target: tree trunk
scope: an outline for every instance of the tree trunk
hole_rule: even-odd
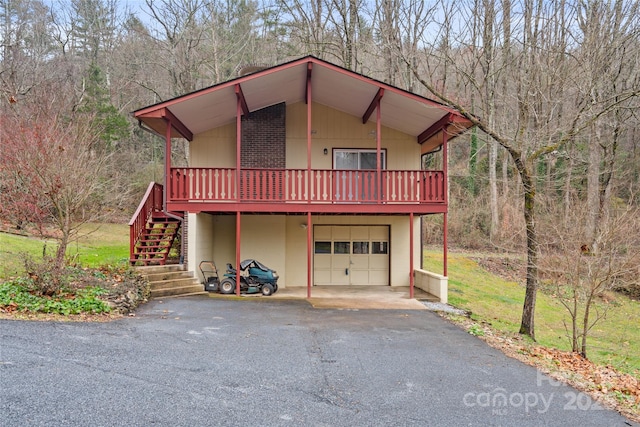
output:
[[[490,128],[494,128],[495,123],[496,99],[495,101],[497,80],[495,75],[494,52],[494,24],[496,17],[494,0],[482,0],[482,6],[484,13],[484,19],[482,23],[482,41],[484,52],[482,56],[482,61],[484,93],[484,113]],[[498,143],[492,138],[488,141],[489,155],[489,181],[491,222],[490,233],[492,239],[496,236],[499,228],[498,192],[497,187],[497,153]]]
[[[590,309],[592,302],[592,298],[590,295],[586,302],[585,307],[585,312],[584,312],[582,329],[581,346],[580,355],[585,358],[587,358],[587,339],[589,328],[589,323]]]
[[[600,186],[600,166],[601,159],[600,132],[598,123],[595,123],[593,127],[595,128],[591,135],[589,143],[589,153],[587,171],[587,220],[585,232],[586,244],[590,245],[593,252],[597,253],[597,247],[595,247],[595,238],[600,208],[600,196],[599,192]]]
[[[55,266],[56,270],[61,270],[64,268],[65,264],[66,251],[68,246],[69,236],[67,232],[63,232],[58,244],[57,251],[56,249]]]
[[[472,130],[470,141],[469,171],[468,190],[474,198],[477,194],[477,188],[476,184],[478,147],[478,142],[477,129],[475,126]]]
[[[570,311],[571,318],[572,324],[572,352],[578,352],[578,295],[578,291],[574,287],[573,292],[573,311]]]
[[[611,138],[611,143],[605,147],[604,171],[603,176],[601,181],[599,219],[606,224],[609,218],[609,210],[611,199],[612,187],[616,161],[618,145],[621,131],[620,116],[620,112],[616,111],[614,114],[614,127]]]
[[[571,194],[572,188],[571,184],[573,168],[574,168],[574,160],[573,155],[569,151],[569,157],[568,162],[565,166],[566,172],[564,190],[564,222],[565,226],[568,225],[569,220],[572,207]]]
[[[492,240],[497,235],[499,228],[498,190],[497,187],[497,151],[498,145],[495,140],[491,139],[489,143],[489,175],[490,197],[491,226],[490,233]]]
[[[502,161],[502,200],[507,201],[509,198],[509,154],[505,151]]]
[[[530,336],[535,341],[535,326],[534,322],[538,280],[538,266],[537,262],[538,252],[537,233],[535,219],[535,186],[530,174],[525,165],[520,161],[515,162],[519,169],[525,192],[524,195],[524,214],[526,227],[527,245],[527,260],[526,283],[526,289],[520,329],[519,333]]]

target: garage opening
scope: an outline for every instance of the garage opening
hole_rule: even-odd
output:
[[[340,226],[316,225],[314,229],[314,285],[358,285],[389,285],[389,226],[372,225]]]

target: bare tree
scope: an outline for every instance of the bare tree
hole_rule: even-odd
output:
[[[580,1],[577,5],[578,36],[582,41],[582,49],[576,54],[584,70],[584,92],[588,93],[594,103],[602,102],[606,100],[617,100],[621,92],[633,90],[638,87],[638,74],[634,68],[637,64],[637,37],[640,30],[640,5],[635,2],[628,3],[618,0],[610,4],[595,2]],[[606,222],[611,191],[612,180],[618,155],[618,146],[625,129],[623,123],[631,117],[631,111],[626,108],[616,108],[603,115],[592,123],[585,141],[588,148],[586,157],[587,171],[587,220],[585,224],[585,241],[595,253],[598,249],[598,226],[601,221]],[[620,107],[626,107],[623,102]]]
[[[529,0],[523,3],[523,16],[518,27],[509,29],[514,38],[511,42],[509,65],[503,72],[508,72],[511,80],[509,92],[501,95],[501,120],[492,122],[489,116],[473,114],[468,103],[468,93],[454,96],[424,76],[420,68],[412,65],[412,58],[403,57],[404,62],[412,69],[415,77],[428,92],[447,104],[455,107],[479,128],[506,150],[518,173],[522,187],[522,207],[526,230],[527,263],[526,290],[520,332],[535,338],[534,316],[538,282],[538,252],[539,238],[536,219],[537,185],[536,178],[538,162],[546,156],[574,142],[584,129],[588,129],[597,119],[632,99],[636,99],[640,92],[637,87],[619,91],[616,97],[596,100],[580,86],[581,63],[562,48],[569,43],[557,37],[574,37],[561,31],[553,30],[558,20],[546,19],[559,13],[557,4],[550,4],[541,0]],[[459,48],[444,52],[440,49],[443,44],[452,45],[454,41],[431,43],[425,42],[431,55],[423,60],[429,62],[438,57],[442,63],[446,57],[451,65],[449,79],[466,82],[459,86],[474,91],[485,106],[494,102],[482,78],[478,79],[455,55],[464,57],[475,46],[464,35],[470,33],[464,28],[453,36]],[[553,88],[559,82],[563,82],[565,96],[573,98],[571,111],[563,110],[563,121],[559,124],[556,117],[559,107],[566,101],[551,95]],[[483,45],[478,58],[488,64],[493,62],[494,49]],[[493,79],[494,69],[488,77]],[[441,30],[439,34],[449,34]]]
[[[326,35],[328,23],[327,7],[325,7],[325,0],[315,0],[311,1],[297,0],[277,0],[277,7],[282,11],[283,21],[283,25],[287,30],[288,37],[295,43],[294,50],[298,52],[302,52],[306,51],[315,56],[324,59],[329,46],[326,41],[327,35]]]
[[[596,238],[599,243],[599,252],[593,252],[589,245],[583,243],[586,237],[584,225],[588,220],[588,211],[584,209],[574,209],[569,223],[547,223],[542,233],[545,237],[541,253],[541,271],[549,290],[561,303],[569,315],[569,322],[564,322],[573,351],[587,358],[588,339],[591,329],[605,317],[610,305],[607,299],[609,291],[626,285],[625,281],[635,275],[640,257],[640,247],[638,243],[636,233],[640,225],[640,211],[636,208],[625,206],[613,211],[606,221],[600,222]]]
[[[344,67],[353,70],[361,70],[362,65],[359,60],[358,55],[359,40],[361,31],[361,19],[359,14],[359,10],[361,6],[359,0],[328,0],[331,4],[330,13],[328,13],[328,19],[331,24],[332,34],[340,40],[337,44],[338,57]]]
[[[37,229],[45,232],[49,227],[53,227],[58,244],[55,260],[56,268],[64,267],[66,250],[69,243],[77,234],[82,223],[99,221],[109,213],[108,206],[115,207],[119,198],[125,195],[126,191],[112,192],[110,186],[116,170],[108,169],[110,157],[99,149],[99,129],[94,128],[95,121],[85,115],[71,115],[68,108],[63,108],[56,102],[42,100],[41,105],[27,109],[17,105],[13,114],[5,115],[0,130],[0,174],[2,187],[18,189],[10,193],[0,192],[0,201],[4,214],[16,214],[23,209],[28,209],[32,212],[27,219],[36,223]]]
[[[0,96],[13,102],[19,102],[33,89],[49,77],[46,62],[53,51],[53,39],[51,35],[51,21],[48,7],[39,0],[0,0]],[[7,106],[4,102],[1,106]]]

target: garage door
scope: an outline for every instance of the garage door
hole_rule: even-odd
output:
[[[314,227],[314,285],[389,285],[389,226],[330,226],[320,225]]]

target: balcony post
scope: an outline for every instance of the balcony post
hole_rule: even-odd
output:
[[[443,140],[443,166],[444,180],[443,184],[444,192],[443,196],[445,205],[448,205],[448,179],[449,181],[448,174],[448,125],[445,125],[442,130]]]
[[[236,170],[235,183],[236,199],[239,204],[241,200],[241,193],[240,186],[241,182],[240,178],[241,170],[241,140],[242,134],[241,119],[243,111],[242,105],[243,97],[241,93],[241,89],[239,84],[235,84],[235,91],[237,99],[236,118]],[[241,238],[241,214],[239,210],[236,213],[236,289],[236,295],[240,297],[240,258],[241,254],[240,250]]]
[[[448,234],[448,184],[448,151],[447,144],[448,140],[447,125],[443,126],[443,171],[444,177],[443,181],[445,212],[443,215],[443,276],[448,276],[448,244],[447,240]]]
[[[312,133],[312,91],[311,80],[312,62],[309,62],[307,66],[306,93],[307,115],[307,203],[311,203],[312,178],[311,175],[311,161],[312,157],[311,153],[312,141],[311,137]]]
[[[167,211],[167,194],[173,187],[171,184],[171,140],[172,122],[170,117],[164,117],[167,124],[166,128],[165,137],[165,168],[164,187],[162,205],[163,210]]]
[[[376,167],[377,199],[378,204],[380,204],[382,199],[381,196],[382,190],[381,167],[382,169],[381,160],[381,95],[377,99],[377,104],[376,108],[377,112],[376,119]]]
[[[306,94],[307,114],[307,204],[311,203],[312,180],[311,163],[311,154],[312,142],[311,138],[312,116],[312,89],[311,82],[312,62],[309,62],[307,66]],[[307,210],[307,299],[311,298],[312,272],[312,233],[311,212]]]
[[[241,200],[240,189],[241,179],[240,181],[241,167],[241,142],[242,132],[241,119],[243,111],[242,104],[243,98],[241,94],[241,89],[239,84],[235,84],[235,91],[237,99],[236,118],[236,175],[235,179],[236,193],[236,197],[238,204]]]

